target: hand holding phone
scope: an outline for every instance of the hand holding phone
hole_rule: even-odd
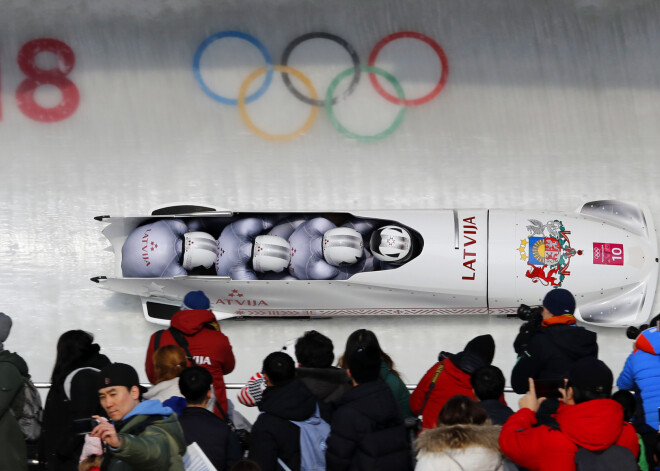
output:
[[[81,435],[88,434],[99,424],[99,420],[89,417],[91,418],[73,419],[73,430],[75,434]]]

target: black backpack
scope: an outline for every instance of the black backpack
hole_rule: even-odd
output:
[[[598,451],[591,451],[579,446],[575,457],[576,471],[640,471],[637,462],[631,450],[622,446],[617,445],[613,445],[606,449]]]

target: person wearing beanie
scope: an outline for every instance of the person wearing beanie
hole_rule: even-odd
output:
[[[104,454],[101,469],[109,471],[184,471],[182,456],[186,453],[186,444],[182,430],[176,415],[171,408],[163,406],[159,400],[141,401],[141,389],[137,372],[132,366],[121,363],[111,363],[99,371],[97,387],[99,399],[108,416],[108,420],[97,415],[93,416],[99,422],[89,435],[101,439],[108,449]]]
[[[169,329],[157,331],[151,336],[145,359],[145,369],[150,382],[155,383],[157,379],[153,361],[153,354],[159,347],[167,345],[178,345],[188,352],[188,366],[198,365],[206,368],[213,377],[213,391],[216,403],[215,412],[221,419],[227,417],[228,407],[224,376],[232,372],[235,366],[235,359],[230,341],[226,335],[221,332],[220,326],[210,308],[210,301],[203,291],[191,291],[184,296],[182,308],[172,317]]]
[[[553,289],[548,292],[543,300],[542,322],[539,328],[529,333],[529,339],[518,352],[518,359],[512,371],[511,378],[511,386],[517,394],[525,394],[528,390],[529,378],[536,380],[560,380],[567,377],[571,367],[578,360],[587,357],[598,357],[598,347],[596,333],[576,325],[576,320],[573,314],[577,305],[572,294],[567,289]],[[544,409],[554,402],[555,407],[559,404],[555,401],[548,401]]]
[[[437,362],[429,369],[418,383],[410,398],[410,404],[413,414],[422,415],[422,425],[423,429],[435,428],[438,415],[445,403],[454,395],[461,394],[476,399],[470,380],[473,373],[477,370],[492,363],[495,350],[495,342],[490,334],[476,336],[470,340],[462,351],[456,354],[441,353]],[[503,395],[499,398],[503,405],[507,405]],[[432,382],[435,376],[437,381]]]
[[[612,371],[600,360],[592,356],[580,359],[573,363],[565,379],[566,388],[560,388],[561,402],[556,415],[557,426],[538,424],[537,415],[540,405],[546,400],[536,396],[533,379],[528,380],[528,392],[519,402],[519,410],[510,417],[503,426],[499,439],[500,448],[504,454],[517,464],[531,471],[576,470],[576,455],[580,446],[588,451],[580,450],[581,455],[595,452],[616,464],[614,469],[637,469],[637,460],[640,448],[635,430],[624,418],[622,405],[610,398],[613,384]]]
[[[20,471],[27,470],[27,451],[25,439],[13,412],[22,411],[23,405],[20,392],[23,387],[23,377],[29,377],[28,366],[21,356],[5,349],[4,344],[8,337],[12,326],[12,319],[0,311],[0,438],[2,442],[0,449],[0,470],[16,470]]]

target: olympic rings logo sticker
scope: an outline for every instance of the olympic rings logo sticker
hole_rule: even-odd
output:
[[[442,91],[446,84],[449,72],[449,64],[445,53],[439,44],[429,37],[417,32],[406,31],[391,34],[381,39],[370,52],[367,65],[362,65],[358,55],[352,45],[339,36],[324,32],[312,32],[297,37],[286,46],[281,56],[280,65],[275,65],[266,47],[254,36],[238,31],[223,31],[210,36],[199,45],[195,53],[193,63],[193,72],[196,80],[204,93],[216,101],[225,105],[236,106],[243,122],[257,136],[273,141],[289,141],[302,135],[309,130],[317,118],[320,108],[324,108],[331,123],[342,135],[360,141],[374,141],[382,139],[390,135],[400,126],[407,108],[421,105],[430,102]],[[431,91],[420,97],[414,98],[406,98],[403,87],[393,75],[385,70],[376,66],[378,55],[387,44],[402,38],[418,39],[431,47],[440,62],[441,70],[439,79]],[[256,69],[244,79],[239,89],[237,98],[226,97],[215,92],[203,80],[200,68],[202,57],[211,44],[224,38],[234,38],[246,41],[258,49],[266,65]],[[338,121],[334,111],[334,106],[347,98],[352,94],[364,74],[368,74],[369,80],[375,91],[387,101],[401,107],[390,126],[383,131],[370,135],[358,134],[348,129]],[[274,72],[279,72],[287,89],[299,100],[311,106],[309,114],[301,127],[287,134],[273,134],[260,129],[249,116],[246,105],[253,102],[265,94],[272,82]],[[338,74],[331,82],[323,97],[320,97],[310,79],[299,70],[287,65],[293,50],[302,43],[312,39],[326,39],[334,42],[343,48],[351,58],[352,66]],[[255,91],[248,95],[252,83],[264,74],[263,84]],[[348,86],[340,95],[335,95],[338,85],[350,78]],[[388,82],[396,94],[389,93],[382,85],[378,77]],[[303,86],[304,92],[293,86],[290,76],[295,77]]]

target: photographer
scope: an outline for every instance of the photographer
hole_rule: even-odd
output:
[[[540,313],[531,313],[527,316],[528,322],[521,327],[521,332],[514,343],[518,359],[511,376],[512,387],[517,394],[525,394],[529,387],[529,378],[536,380],[557,380],[566,378],[573,364],[581,358],[598,356],[597,334],[576,325],[574,314],[576,303],[572,294],[567,289],[553,289],[545,295]]]

